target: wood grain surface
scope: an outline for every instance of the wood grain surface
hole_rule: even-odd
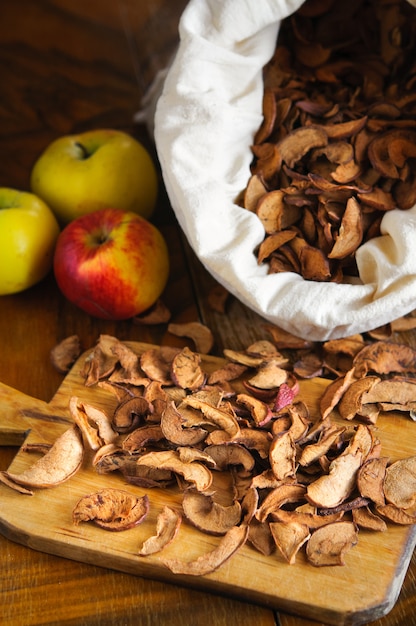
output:
[[[0,9],[0,136],[2,155],[0,162],[0,185],[28,189],[30,170],[35,159],[48,142],[64,133],[105,126],[127,130],[142,140],[154,155],[153,146],[145,128],[134,124],[133,117],[148,86],[158,70],[165,65],[176,45],[178,20],[186,0],[3,0]],[[253,603],[243,595],[237,599],[172,583],[166,583],[40,552],[0,536],[0,622],[6,626],[69,625],[102,626],[172,626],[213,624],[220,626],[310,626],[321,623]],[[90,318],[64,300],[51,277],[24,293],[0,298],[0,381],[33,397],[50,402],[63,380],[49,362],[50,349],[62,338],[77,332],[85,349],[93,345],[101,333],[113,334],[121,339],[158,344],[185,345],[187,341],[173,337],[165,326],[140,326],[131,322],[111,323]],[[221,355],[223,347],[242,348],[254,338],[264,337],[263,320],[235,301],[230,302],[225,316],[212,311],[207,304],[207,293],[213,282],[189,250],[181,235],[161,184],[161,191],[155,221],[168,239],[172,270],[164,298],[172,313],[172,322],[199,320],[209,324],[215,336],[214,354]],[[397,603],[386,616],[373,622],[377,626],[416,626],[416,558],[413,554]],[[0,445],[0,469],[6,469],[15,457],[17,447]],[[416,337],[411,333],[402,333],[401,339],[416,347]],[[341,588],[339,593],[348,594],[348,588]]]

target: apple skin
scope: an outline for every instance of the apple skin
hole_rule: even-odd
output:
[[[48,204],[63,226],[80,216],[109,206],[137,213],[148,220],[151,216],[157,200],[158,184],[156,169],[152,159],[142,144],[126,133],[121,131],[109,129],[97,129],[82,133],[63,136],[50,143],[36,161],[32,169],[30,182],[32,191]]]
[[[54,273],[59,288],[68,300],[92,316],[109,320],[118,320],[129,319],[146,310],[154,304],[163,292],[169,275],[169,257],[166,242],[158,229],[148,221],[134,213],[111,208],[107,208],[80,217],[70,223],[62,230],[56,245],[54,259]]]
[[[45,203],[33,194],[6,187],[1,187],[0,195],[0,295],[14,294],[27,289],[42,280],[52,268],[55,245],[60,231],[58,223],[53,213]]]

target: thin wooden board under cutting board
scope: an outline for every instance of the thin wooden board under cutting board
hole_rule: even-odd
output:
[[[22,495],[0,483],[0,532],[7,538],[36,550],[145,577],[198,588],[243,599],[334,625],[368,623],[388,613],[397,599],[416,541],[416,528],[389,524],[386,532],[360,532],[358,544],[347,554],[345,566],[317,568],[308,563],[303,553],[299,553],[295,564],[289,566],[276,554],[266,557],[247,544],[216,572],[202,577],[175,575],[162,564],[161,558],[171,557],[189,560],[215,548],[220,539],[203,533],[183,521],[178,536],[162,553],[146,557],[137,556],[143,541],[154,534],[157,515],[165,504],[180,507],[181,495],[178,489],[142,489],[130,486],[116,473],[100,475],[92,468],[90,454],[79,472],[67,481],[51,489],[37,490],[33,496]],[[0,445],[13,444],[26,438],[26,443],[53,442],[71,423],[68,408],[69,398],[74,396],[111,411],[118,403],[113,394],[98,387],[86,387],[80,372],[85,360],[84,354],[66,377],[52,400],[48,404],[0,384]],[[90,523],[72,524],[72,511],[79,498],[105,487],[123,488],[140,494],[148,493],[151,510],[143,523],[127,531],[110,533]],[[394,460],[414,456],[416,445],[416,424],[406,416],[382,414],[377,423],[377,435],[381,441],[383,454]],[[322,379],[300,381],[300,398],[306,402],[313,416],[318,417],[318,401],[328,382]],[[36,456],[19,450],[9,469],[17,473],[32,465]],[[208,373],[222,363],[221,359],[203,356],[203,364]],[[150,345],[128,342],[139,354]]]

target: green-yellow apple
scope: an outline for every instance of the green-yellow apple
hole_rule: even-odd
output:
[[[10,188],[4,187],[0,189],[0,295],[17,293],[32,286],[41,280],[48,274],[52,267],[55,244],[59,233],[59,225],[53,213],[45,203],[33,194]]]
[[[57,283],[62,292],[67,299],[92,316],[105,319],[116,320],[129,319],[148,309],[156,302],[164,290],[169,272],[169,258],[166,242],[159,230],[147,220],[132,212],[128,212],[117,209],[107,208],[79,217],[68,224],[62,231],[57,242],[54,258],[54,271]]]
[[[135,212],[148,220],[152,214],[157,200],[158,184],[156,169],[150,154],[142,144],[125,132],[108,129],[100,129],[58,138],[48,145],[33,166],[31,174],[31,190],[44,200],[54,212],[61,224],[65,224],[82,215],[109,206]]]

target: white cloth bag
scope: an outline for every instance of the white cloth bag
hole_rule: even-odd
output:
[[[209,272],[239,300],[269,321],[299,336],[319,341],[346,336],[375,328],[406,314],[416,308],[416,207],[407,211],[392,210],[383,217],[381,229],[382,235],[362,245],[356,255],[360,279],[350,284],[323,283],[305,280],[295,273],[267,274],[267,266],[258,264],[253,251],[264,238],[263,226],[255,215],[235,204],[235,199],[247,184],[252,156],[249,147],[262,119],[262,68],[273,55],[280,21],[298,9],[302,0],[191,0],[182,15],[179,28],[180,41],[177,52],[165,80],[162,93],[157,103],[155,118],[155,142],[168,195],[178,221],[195,253]]]

